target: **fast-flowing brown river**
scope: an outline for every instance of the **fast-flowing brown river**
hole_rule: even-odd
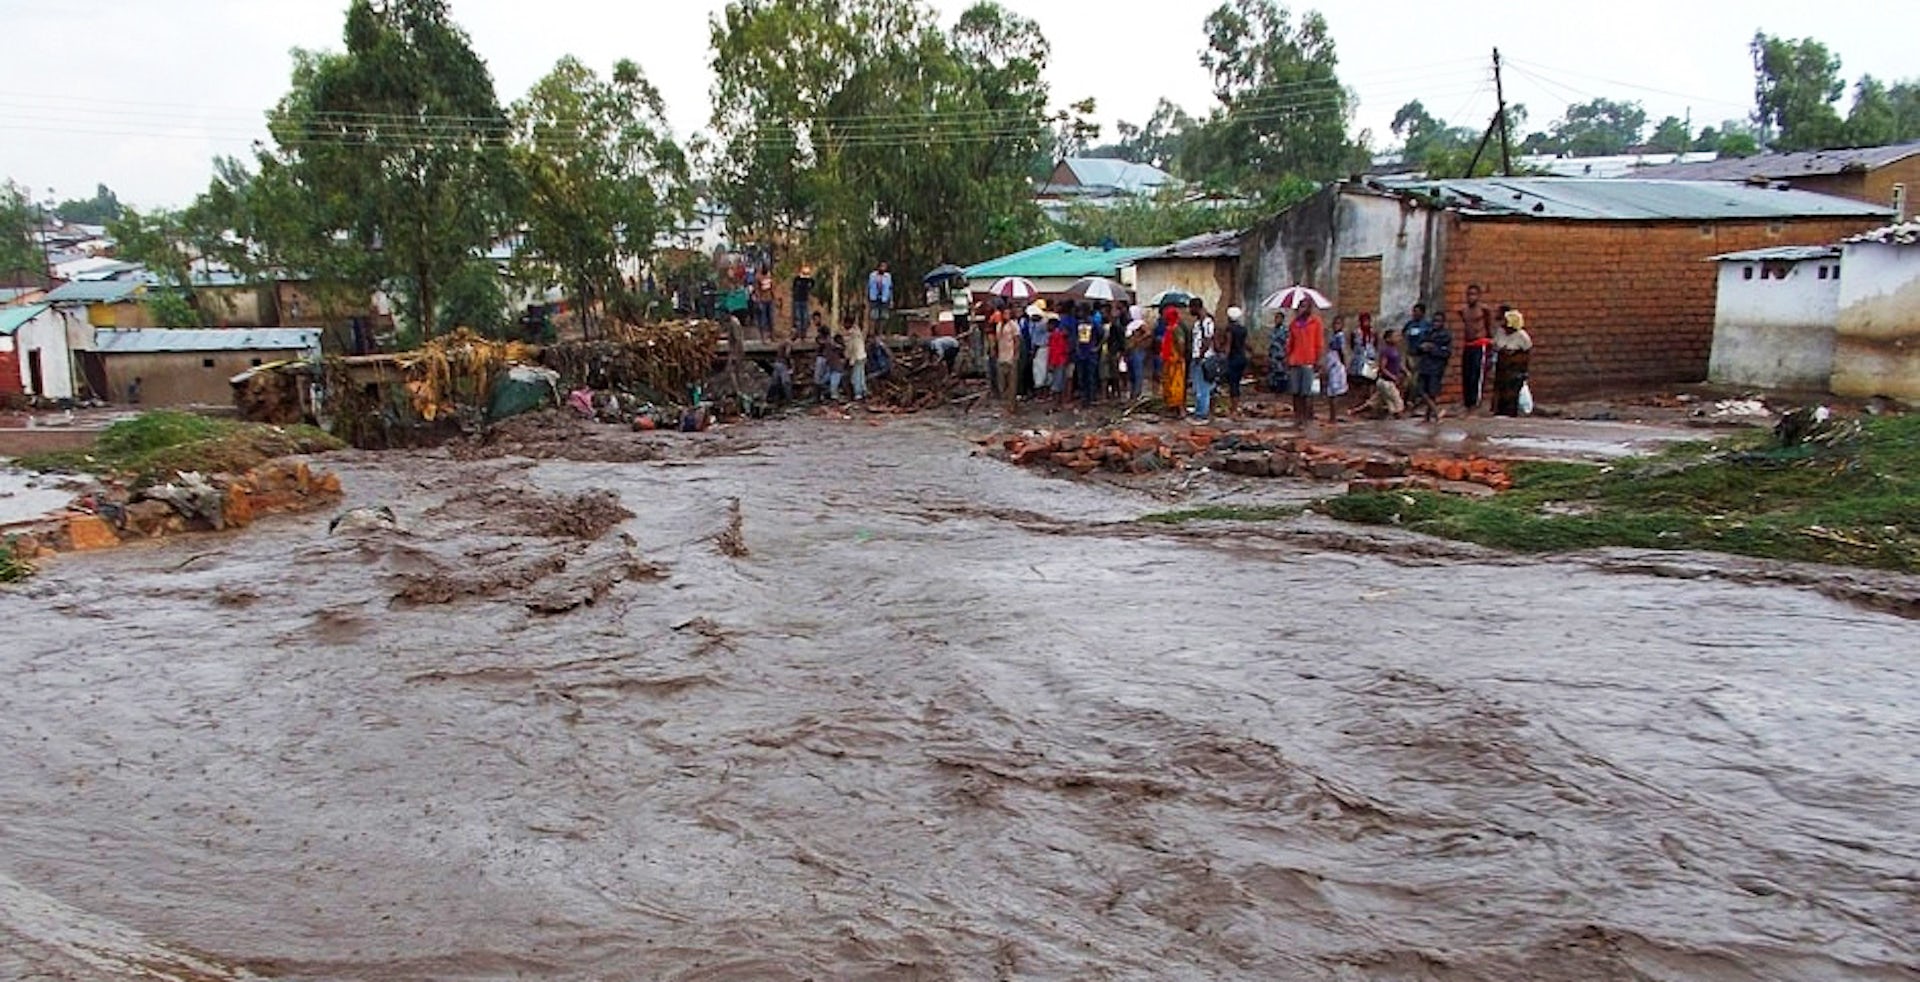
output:
[[[25,587],[0,592],[0,979],[621,980],[1059,979],[1773,980],[1920,979],[1920,624],[1792,588],[1609,572],[1588,564],[1339,551],[1327,539],[1264,529],[1157,530],[1126,521],[1156,506],[1135,493],[1044,478],[980,456],[934,421],[872,425],[809,420],[687,443],[669,461],[594,462],[356,454],[336,461],[353,505],[390,504],[401,528],[326,528],[329,515],[276,519],[248,531],[62,559]]]

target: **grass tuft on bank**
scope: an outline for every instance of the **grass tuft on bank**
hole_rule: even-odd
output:
[[[1299,516],[1305,509],[1305,505],[1210,505],[1190,508],[1151,513],[1140,517],[1138,521],[1149,524],[1176,525],[1200,521],[1279,521]]]
[[[90,448],[22,456],[17,461],[18,466],[42,472],[87,473],[129,480],[138,485],[168,481],[176,472],[233,473],[246,471],[281,456],[341,449],[345,444],[325,432],[310,426],[283,427],[214,418],[173,410],[156,410],[109,425]]]
[[[1540,553],[1607,547],[1716,551],[1763,558],[1817,562],[1920,573],[1920,414],[1864,420],[1858,434],[1830,445],[1775,446],[1770,439],[1750,437],[1729,442],[1676,447],[1658,455],[1604,466],[1556,463],[1517,464],[1513,490],[1490,498],[1471,499],[1424,491],[1363,492],[1327,499],[1318,506],[1335,519],[1390,526],[1517,552]]]

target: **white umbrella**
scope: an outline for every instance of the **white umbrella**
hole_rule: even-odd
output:
[[[1305,303],[1311,303],[1320,309],[1330,309],[1333,305],[1324,295],[1309,287],[1296,285],[1279,291],[1271,295],[1263,302],[1263,306],[1268,309],[1291,310]]]
[[[1101,301],[1122,301],[1130,299],[1131,293],[1124,285],[1113,280],[1101,277],[1086,277],[1075,282],[1064,291],[1064,295],[1071,298]]]
[[[993,283],[987,292],[995,296],[1015,300],[1028,299],[1038,296],[1040,292],[1037,286],[1030,280],[1019,277],[1004,277]]]

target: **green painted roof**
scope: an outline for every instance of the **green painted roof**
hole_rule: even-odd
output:
[[[11,336],[40,313],[47,309],[48,304],[33,304],[25,306],[0,309],[0,336]]]
[[[1057,240],[969,267],[964,271],[968,279],[975,282],[990,281],[1009,276],[1032,278],[1077,278],[1091,276],[1115,277],[1119,267],[1141,257],[1160,251],[1160,247],[1102,249],[1095,247],[1083,247]]]

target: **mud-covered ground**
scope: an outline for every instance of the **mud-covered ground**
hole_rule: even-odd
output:
[[[1138,526],[1166,495],[1051,479],[975,454],[952,422],[803,419],[716,435],[576,434],[560,449],[528,431],[515,446],[330,458],[354,505],[390,505],[397,527],[363,512],[329,535],[327,515],[270,519],[248,531],[62,558],[0,599],[0,978],[57,980],[918,979],[1912,980],[1920,967],[1920,624],[1696,557],[1603,556],[1539,562],[1306,521],[1254,528]]]

